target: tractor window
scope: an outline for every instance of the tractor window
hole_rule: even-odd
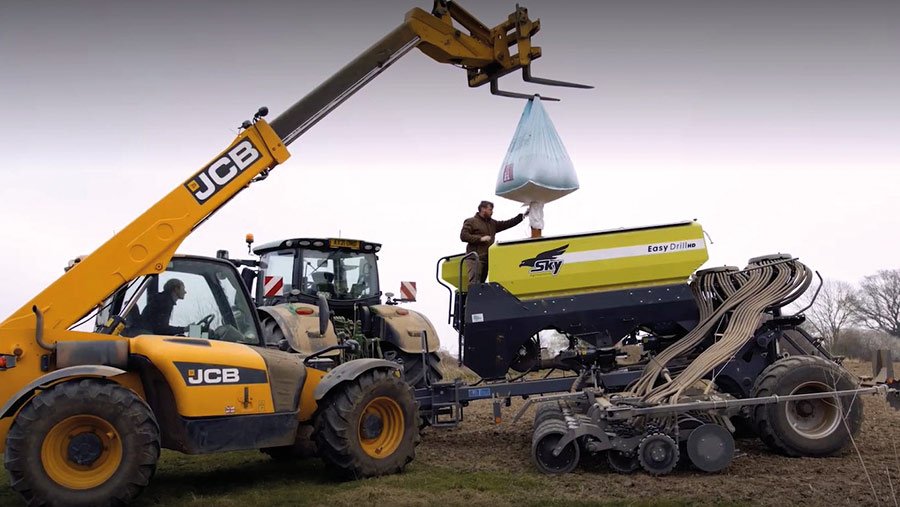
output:
[[[314,295],[324,291],[330,299],[357,299],[379,295],[378,278],[375,255],[371,253],[363,253],[342,250],[324,251],[307,249],[302,251],[303,277],[303,292]]]
[[[261,297],[266,298],[281,296],[289,293],[293,289],[295,254],[295,250],[270,252],[263,255],[261,260],[266,264]],[[257,291],[257,297],[261,296]]]
[[[364,254],[360,255],[347,255],[339,259],[340,282],[338,288],[339,297],[343,299],[356,299],[378,295],[379,289],[377,271],[374,254]]]
[[[308,294],[315,295],[319,293],[325,293],[327,297],[331,298],[335,297],[337,291],[335,283],[335,278],[334,263],[331,257],[336,253],[312,250],[304,250],[303,255],[303,287],[302,291]]]

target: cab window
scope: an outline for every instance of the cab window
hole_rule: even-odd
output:
[[[168,336],[186,336],[250,344],[260,344],[255,321],[241,282],[232,268],[215,262],[187,259],[175,259],[164,273],[150,276],[145,291],[139,294],[133,308],[125,317],[126,326],[123,335],[130,336],[149,334]],[[143,280],[121,290],[122,295],[114,297],[113,311],[119,313],[132,298]]]
[[[284,251],[270,252],[263,255],[261,259],[266,267],[265,270],[265,276],[280,277],[284,283],[281,290],[274,294],[267,294],[264,286],[258,287],[257,297],[275,297],[289,294],[293,287],[294,273],[295,251]],[[256,283],[261,283],[265,284],[264,280]]]

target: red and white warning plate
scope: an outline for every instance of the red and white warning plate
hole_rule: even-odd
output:
[[[281,295],[283,287],[283,277],[273,276],[264,276],[264,291],[265,297],[269,298],[274,297]]]
[[[400,294],[402,299],[410,301],[416,301],[416,282],[411,282],[403,281],[401,283]]]

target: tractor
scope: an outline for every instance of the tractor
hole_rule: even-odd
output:
[[[395,298],[393,293],[382,293],[379,280],[378,261],[382,245],[360,240],[337,238],[293,238],[266,243],[251,249],[258,259],[247,260],[231,259],[236,266],[244,266],[241,276],[253,295],[268,345],[308,357],[310,363],[326,369],[346,360],[358,357],[382,358],[402,365],[404,378],[412,387],[421,388],[443,379],[438,351],[440,344],[435,328],[424,314],[400,307],[400,303],[413,302],[415,298]],[[355,354],[337,346],[348,341],[356,341]],[[248,234],[247,240],[249,252],[254,237]],[[228,258],[228,252],[218,251],[218,256]]]

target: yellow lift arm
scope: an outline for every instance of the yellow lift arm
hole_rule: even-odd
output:
[[[532,61],[541,56],[541,48],[531,45],[531,37],[539,31],[539,20],[531,20],[526,9],[518,6],[507,20],[492,28],[488,28],[452,1],[436,1],[432,13],[416,8],[408,12],[402,24],[268,124],[263,118],[268,112],[265,107],[242,125],[243,130],[229,146],[206,165],[0,324],[0,357],[40,356],[41,348],[52,349],[55,341],[66,340],[66,331],[96,308],[118,288],[140,276],[163,272],[179,245],[200,224],[251,183],[265,178],[274,167],[288,159],[287,146],[357,91],[416,46],[434,60],[466,68],[469,86],[475,87],[490,83],[492,93],[504,96],[526,98],[532,96],[498,90],[497,79],[521,68],[525,80],[533,83],[584,88],[588,86],[531,77],[529,68]],[[118,324],[112,321],[106,333],[117,333]]]

